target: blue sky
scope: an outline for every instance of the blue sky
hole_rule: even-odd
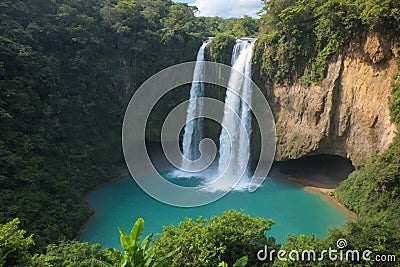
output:
[[[245,15],[256,16],[257,11],[261,10],[262,4],[262,0],[173,0],[176,2],[183,2],[195,5],[199,8],[200,13],[199,15],[204,16],[208,16],[231,17],[241,17]]]

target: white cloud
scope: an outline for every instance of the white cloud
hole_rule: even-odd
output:
[[[213,16],[226,17],[224,18],[231,17],[241,17],[245,15],[256,16],[257,11],[261,10],[262,4],[262,0],[196,0],[193,5],[197,7],[200,12],[198,15],[203,16]]]

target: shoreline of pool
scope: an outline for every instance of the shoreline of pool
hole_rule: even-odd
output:
[[[121,174],[116,177],[110,179],[97,185],[86,192],[85,193],[82,197],[84,199],[89,194],[102,188],[103,187],[126,178],[129,178],[130,174],[126,172]],[[93,219],[96,213],[96,211],[91,207],[93,211],[82,223],[79,229],[74,235],[74,239],[78,239],[78,238],[86,229],[88,225]]]
[[[347,214],[353,220],[357,218],[357,214],[352,211],[349,209],[335,197],[333,193],[337,186],[334,188],[329,188],[329,186],[324,185],[324,184],[313,181],[308,180],[306,179],[290,177],[291,176],[288,176],[284,177],[280,177],[276,179],[281,179],[297,185],[310,192],[315,193],[319,195],[336,206]]]

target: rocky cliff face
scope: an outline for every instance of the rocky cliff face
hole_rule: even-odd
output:
[[[370,35],[359,43],[353,42],[345,55],[340,56],[329,65],[328,74],[320,86],[303,87],[299,83],[288,86],[274,85],[265,89],[275,116],[277,135],[277,159],[298,158],[302,156],[314,154],[334,154],[349,158],[356,165],[361,164],[369,158],[372,152],[381,152],[388,147],[396,133],[396,126],[390,122],[389,104],[391,96],[391,78],[397,70],[397,45],[391,43],[379,35]]]

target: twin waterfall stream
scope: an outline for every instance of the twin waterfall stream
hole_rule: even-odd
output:
[[[208,43],[209,42],[205,42],[200,48],[197,55],[196,63],[193,77],[193,81],[190,92],[190,98],[189,105],[187,111],[186,124],[184,129],[184,133],[182,145],[184,157],[188,159],[193,160],[197,159],[200,155],[199,147],[199,143],[203,138],[203,123],[204,119],[202,118],[203,112],[203,103],[199,98],[204,96],[204,82],[196,82],[201,81],[204,76],[205,67],[204,60],[205,62],[204,54],[205,48]],[[184,169],[189,169],[191,166],[184,166],[183,162],[182,164]],[[189,121],[189,117],[190,118],[197,118]]]
[[[222,125],[234,130],[229,136],[227,131],[223,126],[219,138],[218,175],[222,174],[230,164],[229,172],[237,173],[240,170],[246,170],[243,176],[242,181],[249,178],[249,171],[247,167],[249,162],[250,148],[249,144],[252,130],[252,115],[251,111],[252,93],[251,87],[249,79],[243,79],[243,74],[251,79],[252,52],[255,40],[242,40],[238,39],[234,46],[231,59],[232,70],[230,74],[227,91],[226,91],[224,111]],[[204,119],[202,118],[204,106],[201,97],[204,97],[204,83],[200,81],[204,78],[205,68],[205,59],[204,54],[205,48],[208,42],[204,42],[198,51],[191,89],[182,145],[183,155],[186,159],[195,160],[200,157],[199,143],[204,138]],[[190,166],[186,166],[182,163],[183,169],[190,169]]]

